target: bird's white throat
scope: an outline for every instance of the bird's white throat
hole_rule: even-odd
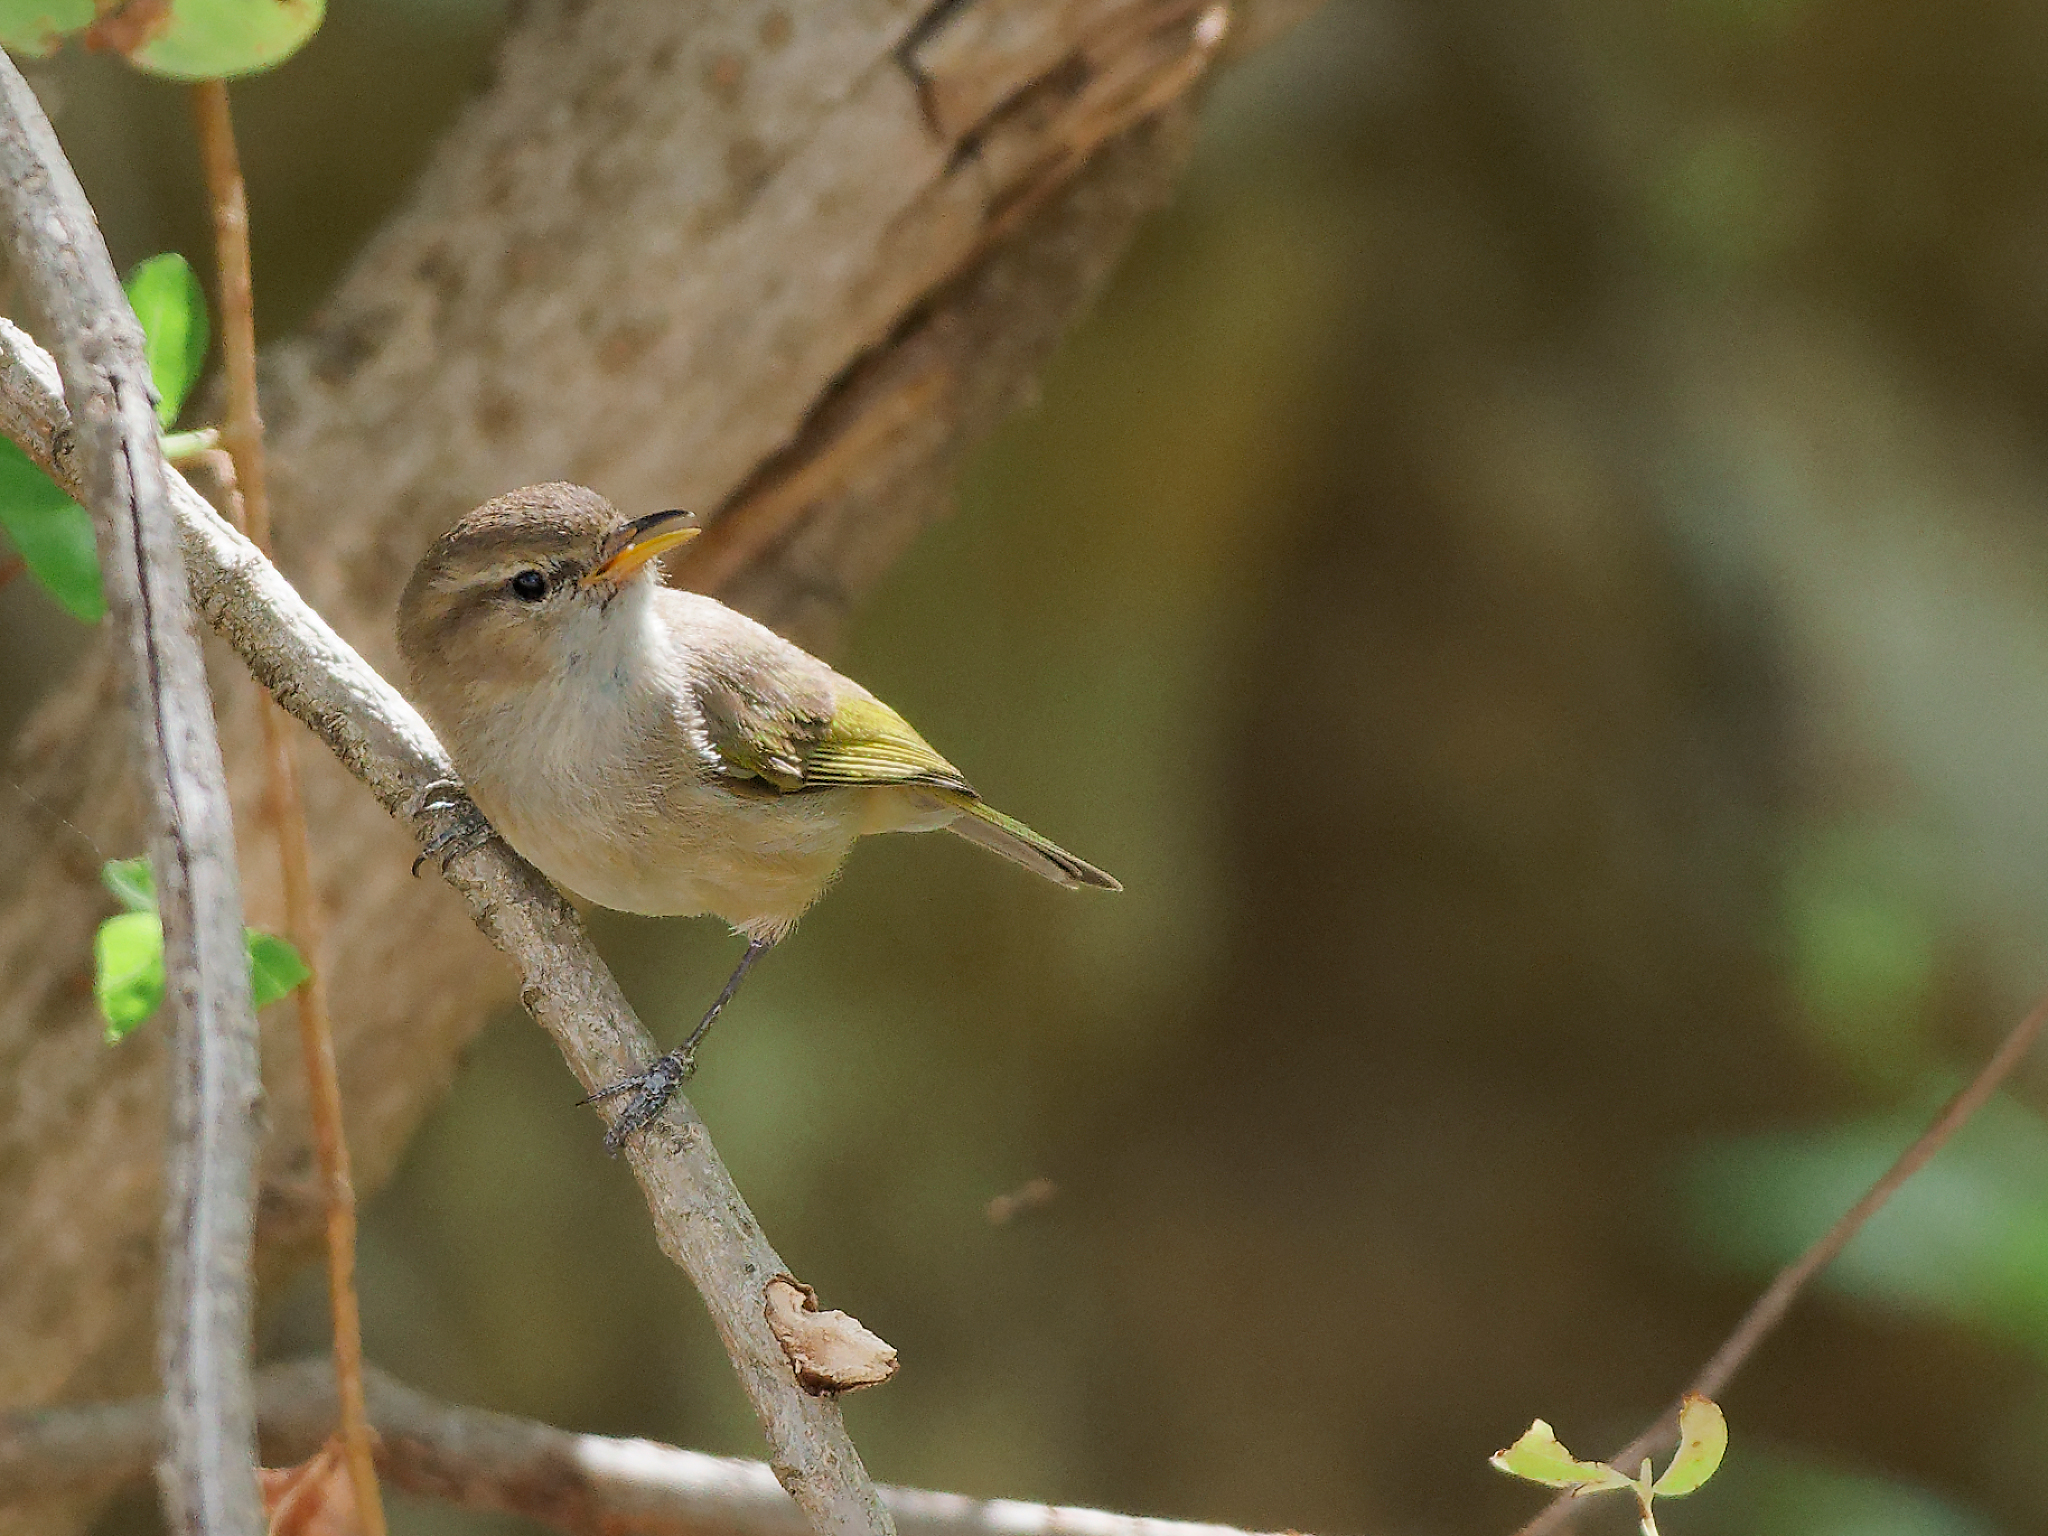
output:
[[[534,673],[523,688],[508,692],[471,717],[465,759],[492,765],[494,778],[509,773],[520,781],[502,786],[510,795],[572,801],[617,788],[637,767],[637,718],[642,720],[664,691],[653,671],[668,661],[651,580],[635,580],[609,598],[581,597],[548,628],[534,652]]]

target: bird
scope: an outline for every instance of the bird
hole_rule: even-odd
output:
[[[661,583],[660,559],[702,531],[691,513],[668,509],[629,519],[594,490],[560,481],[508,491],[459,518],[421,557],[398,603],[397,640],[417,704],[444,744],[461,781],[433,786],[423,805],[457,813],[421,856],[446,861],[492,832],[557,885],[583,901],[628,913],[722,918],[747,945],[729,979],[686,1040],[631,1077],[595,1091],[585,1102],[635,1095],[605,1135],[609,1153],[654,1118],[695,1067],[697,1049],[755,964],[824,892],[861,836],[946,829],[1064,887],[1121,890],[1118,880],[983,801],[965,777],[887,704],[807,651],[712,597]]]

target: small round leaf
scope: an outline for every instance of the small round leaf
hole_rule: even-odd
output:
[[[101,870],[101,881],[130,912],[156,912],[152,865],[146,855],[132,858],[108,861]]]
[[[125,283],[126,294],[144,331],[146,359],[159,400],[157,411],[160,427],[169,428],[175,421],[192,386],[198,379],[210,342],[205,296],[197,277],[183,256],[173,252],[154,256],[139,264]]]
[[[106,1038],[110,1044],[122,1040],[157,1009],[166,994],[161,924],[154,912],[125,912],[105,920],[96,932],[94,994],[106,1024]]]
[[[13,52],[39,57],[55,52],[68,34],[82,31],[93,23],[97,14],[94,0],[0,0],[0,45]]]
[[[31,574],[73,617],[92,624],[106,613],[93,526],[89,515],[60,489],[11,441],[0,437],[0,523]]]
[[[259,1009],[283,997],[310,977],[310,969],[292,944],[284,938],[249,928],[244,934],[249,956],[253,1007]]]
[[[316,32],[324,16],[324,0],[173,0],[168,20],[128,53],[132,63],[147,72],[182,81],[231,78],[272,68],[289,58]]]

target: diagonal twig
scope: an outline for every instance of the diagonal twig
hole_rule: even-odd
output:
[[[0,59],[0,213],[23,299],[54,341],[67,394],[78,403],[72,492],[93,513],[108,604],[121,642],[151,813],[151,853],[163,927],[171,1069],[159,1355],[170,1435],[158,1478],[172,1531],[251,1536],[259,1529],[249,1359],[256,1119],[261,1092],[229,802],[203,661],[192,622],[141,338],[90,208],[43,112],[11,61]]]
[[[659,1119],[627,1143],[663,1251],[684,1268],[702,1295],[768,1440],[774,1472],[820,1533],[890,1533],[893,1529],[833,1401],[804,1394],[766,1323],[764,1287],[785,1265],[761,1232],[692,1106],[679,1095]],[[447,754],[414,708],[321,618],[258,550],[173,471],[168,484],[194,604],[286,710],[308,725],[392,814],[405,818],[424,841],[436,828],[419,807],[424,789],[453,775]],[[619,1080],[654,1054],[654,1046],[566,900],[503,843],[493,839],[454,858],[444,872],[481,930],[519,969],[522,1003],[548,1031],[588,1090]],[[0,429],[69,492],[77,487],[71,424],[49,357],[20,329],[0,319]]]
[[[1974,1078],[1941,1107],[1924,1131],[1823,1235],[1776,1276],[1689,1385],[1685,1393],[1717,1399],[1762,1341],[1783,1319],[1806,1286],[1841,1253],[1872,1216],[1975,1115],[2030,1053],[2048,1022],[2048,997],[2044,997],[2014,1026]],[[1676,1443],[1676,1404],[1613,1457],[1610,1464],[1626,1468]],[[1542,1536],[1570,1520],[1581,1504],[1571,1493],[1555,1499],[1517,1532],[1515,1536]]]

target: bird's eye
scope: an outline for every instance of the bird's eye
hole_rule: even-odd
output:
[[[510,579],[509,589],[515,597],[525,602],[539,602],[547,596],[550,585],[545,575],[538,570],[529,569],[518,572]]]

